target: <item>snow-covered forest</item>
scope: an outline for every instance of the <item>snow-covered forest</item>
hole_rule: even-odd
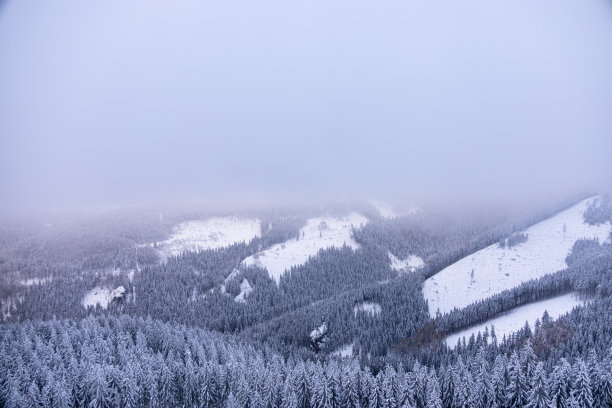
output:
[[[520,408],[611,408],[612,401],[612,0],[465,1],[243,0],[0,0],[0,408]]]
[[[363,407],[548,406],[606,406],[612,402],[612,286],[611,203],[605,196],[575,196],[543,206],[515,209],[422,209],[387,218],[369,202],[345,203],[275,212],[247,212],[240,214],[150,214],[137,218],[121,211],[71,222],[2,230],[2,301],[0,398],[4,406],[117,406]],[[524,257],[537,245],[547,247],[560,233],[568,250],[557,271],[530,273],[525,267],[501,270],[518,275],[515,286],[491,292],[486,273],[496,274],[501,264],[479,260],[477,273],[467,273],[456,267],[484,251],[510,251],[508,256]],[[433,280],[469,287],[473,299],[464,306],[432,312],[426,285]],[[279,257],[286,247],[297,253],[301,244],[317,250],[307,258]],[[276,273],[268,273],[265,263],[255,262],[272,248]],[[499,243],[524,231],[527,238],[503,250]],[[533,233],[542,225],[555,234]],[[360,225],[342,223],[357,218]],[[208,242],[204,248],[193,247],[199,242]]]

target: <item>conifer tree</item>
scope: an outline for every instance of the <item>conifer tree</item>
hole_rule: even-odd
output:
[[[588,371],[584,362],[582,359],[578,359],[574,366],[574,381],[572,395],[573,399],[582,407],[587,408],[593,407],[593,398]]]
[[[551,401],[548,395],[547,387],[547,383],[543,366],[543,365],[540,361],[536,366],[536,367],[533,373],[531,388],[528,395],[528,401],[527,408],[548,408],[552,406]]]
[[[427,381],[426,402],[426,408],[442,408],[441,392],[438,379],[436,374],[432,371],[429,376]]]
[[[513,352],[509,362],[508,375],[509,373],[509,383],[507,389],[507,406],[511,408],[521,408],[527,403],[527,390],[528,388],[523,370],[518,356],[516,352]]]

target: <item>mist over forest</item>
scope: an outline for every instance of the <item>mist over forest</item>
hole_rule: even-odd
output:
[[[104,2],[0,0],[0,407],[446,408],[497,407],[612,407],[612,13],[610,0],[470,1],[461,2],[316,0],[301,4],[281,1],[109,0]]]

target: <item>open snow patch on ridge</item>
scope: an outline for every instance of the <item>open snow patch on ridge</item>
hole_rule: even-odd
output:
[[[423,259],[415,255],[410,255],[407,259],[401,260],[395,256],[391,252],[387,252],[390,260],[390,266],[392,270],[399,271],[406,271],[413,272],[425,265]]]
[[[89,305],[95,308],[98,304],[105,310],[113,300],[122,298],[125,294],[125,288],[122,286],[120,286],[115,289],[111,291],[109,289],[105,288],[96,287],[90,291],[86,293],[82,301],[82,304],[86,309]]]
[[[174,232],[168,240],[158,243],[158,247],[165,256],[176,256],[187,250],[194,251],[220,248],[229,246],[235,243],[242,242],[247,242],[254,238],[259,236],[261,231],[261,223],[258,219],[235,217],[214,217],[203,220],[194,220],[181,223],[176,227]]]
[[[253,290],[251,286],[246,278],[243,278],[243,279],[240,285],[240,292],[236,297],[235,295],[234,301],[244,303],[246,302],[246,298]]]
[[[359,312],[369,313],[371,315],[375,317],[379,316],[382,310],[382,309],[379,303],[365,301],[355,305],[353,309],[355,319]]]
[[[276,281],[277,286],[280,282],[280,277],[291,267],[304,264],[311,257],[316,256],[319,250],[331,247],[341,247],[345,244],[353,249],[357,249],[360,245],[352,238],[352,227],[358,228],[368,222],[367,218],[354,212],[344,217],[321,217],[309,219],[304,227],[300,230],[298,239],[292,239],[281,244],[277,244],[243,260],[242,265],[247,267],[254,266],[266,269],[270,277]]]
[[[425,298],[428,302],[430,316],[435,317],[438,310],[443,314],[449,312],[454,308],[460,309],[470,304],[516,286],[526,281],[567,268],[565,260],[577,240],[582,238],[597,239],[601,242],[605,241],[610,234],[611,226],[609,222],[595,226],[584,223],[583,213],[594,198],[589,198],[578,203],[570,208],[528,228],[525,232],[528,236],[528,240],[510,248],[501,248],[497,243],[474,253],[449,266],[425,281],[423,291]]]
[[[491,334],[491,327],[495,328],[496,337],[500,343],[504,335],[507,336],[522,329],[527,321],[532,330],[534,329],[536,320],[542,318],[544,311],[548,311],[548,313],[552,319],[556,319],[566,313],[571,311],[575,307],[585,303],[577,298],[574,293],[568,294],[532,303],[518,307],[501,316],[491,319],[484,323],[469,328],[451,335],[445,339],[446,343],[449,347],[455,347],[459,339],[465,337],[467,342],[472,334],[476,336],[478,332],[484,333],[486,327]]]

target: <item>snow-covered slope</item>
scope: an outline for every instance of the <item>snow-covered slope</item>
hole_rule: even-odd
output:
[[[303,264],[312,256],[316,256],[319,250],[331,247],[341,247],[345,244],[354,249],[359,247],[352,237],[351,225],[356,228],[368,222],[367,218],[357,213],[352,213],[344,217],[322,217],[309,219],[299,234],[299,240],[294,239],[278,244],[245,259],[242,264],[246,266],[256,266],[267,269],[269,276],[279,284],[280,278],[286,270],[294,266]]]
[[[195,220],[181,223],[176,228],[173,234],[168,240],[158,243],[158,247],[164,256],[176,256],[187,250],[194,251],[219,248],[229,246],[238,242],[247,242],[260,235],[261,229],[261,225],[260,221],[256,219],[235,217],[215,217],[204,220]]]
[[[82,305],[86,308],[89,306],[95,307],[98,303],[103,309],[107,308],[109,303],[116,299],[122,298],[125,294],[125,288],[122,286],[120,286],[115,289],[111,291],[109,289],[97,287],[86,293],[82,301]]]
[[[467,341],[472,334],[477,335],[478,332],[484,333],[485,328],[488,327],[490,334],[493,325],[499,343],[502,341],[504,335],[508,335],[521,329],[527,321],[531,329],[534,329],[536,320],[541,318],[544,312],[547,311],[553,320],[570,311],[575,307],[584,303],[576,298],[575,294],[567,294],[560,296],[518,307],[503,315],[476,326],[471,327],[460,332],[448,336],[445,340],[448,346],[452,347],[456,346],[459,339],[465,337]]]
[[[413,272],[420,268],[424,267],[424,263],[423,259],[415,255],[411,255],[407,258],[402,260],[393,255],[390,251],[388,254],[390,261],[390,266],[392,270],[399,271],[406,271]]]
[[[565,259],[576,241],[581,238],[597,238],[602,242],[606,240],[611,230],[610,223],[594,226],[584,223],[583,213],[594,198],[589,198],[554,216],[530,227],[525,231],[528,235],[528,240],[511,248],[501,248],[498,244],[494,244],[460,260],[425,281],[423,289],[424,295],[429,304],[429,313],[433,318],[438,310],[442,313],[450,312],[455,307],[462,308],[474,302],[519,285],[522,282],[567,268]]]

